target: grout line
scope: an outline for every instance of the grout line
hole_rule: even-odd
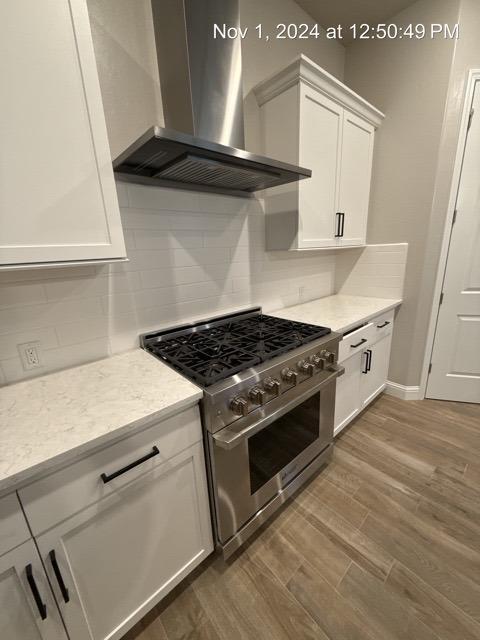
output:
[[[338,594],[338,588],[347,574],[352,564],[357,564],[352,560],[350,558],[350,561],[342,575],[335,586],[335,590]]]
[[[394,557],[391,565],[383,581],[383,582],[385,585],[391,573],[394,566],[397,562],[397,561]]]
[[[357,529],[363,533],[362,528],[366,521],[369,515],[371,515],[371,511],[372,510],[368,509],[366,514],[361,523],[357,528]],[[359,504],[361,504],[360,502]]]

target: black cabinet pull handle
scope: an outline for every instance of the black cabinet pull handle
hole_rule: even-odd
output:
[[[344,214],[340,212],[338,212],[336,213],[337,219],[337,229],[335,234],[334,237],[337,238],[342,236],[341,227],[342,229],[342,217]]]
[[[362,371],[362,373],[367,374],[371,369],[371,362],[372,352],[370,349],[366,349],[368,350],[364,351],[364,355],[366,356],[365,363],[365,367]]]
[[[341,226],[340,237],[342,237],[344,236],[345,218],[345,213],[342,212],[340,215],[341,215]]]
[[[107,483],[130,470],[152,458],[160,453],[159,449],[155,446],[153,446],[152,451],[146,455],[139,459],[131,463],[110,475],[103,473],[101,474],[101,478],[104,483]]]
[[[383,328],[391,323],[389,322],[391,321],[386,321],[380,325],[377,325],[377,328]]]
[[[371,349],[367,349],[368,357],[367,365],[367,369],[368,373],[371,369],[372,359],[372,351]]]
[[[366,338],[362,338],[359,342],[355,344],[351,344],[350,346],[351,348],[355,348],[367,342],[367,340]]]
[[[51,549],[49,555],[54,573],[56,578],[63,598],[65,603],[68,603],[70,599],[69,596],[69,592],[65,585],[56,557],[55,551]]]
[[[28,564],[25,569],[28,583],[29,585],[40,615],[42,620],[45,620],[47,617],[47,607],[43,602],[36,583],[35,579],[33,575],[33,571],[32,564]]]

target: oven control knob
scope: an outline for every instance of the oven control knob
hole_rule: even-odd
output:
[[[257,386],[254,387],[249,390],[249,396],[250,400],[256,404],[261,405],[265,402],[266,394],[264,390]]]
[[[297,366],[300,371],[304,373],[309,375],[313,375],[315,368],[314,364],[311,363],[304,360],[297,362]]]
[[[319,355],[323,359],[330,364],[333,364],[335,361],[335,353],[330,352],[327,350],[322,350]]]
[[[248,403],[246,399],[240,396],[236,396],[238,397],[233,398],[230,403],[230,407],[234,414],[241,416],[246,416],[248,412]]]
[[[284,380],[295,385],[296,385],[297,381],[298,373],[290,368],[286,368],[281,371],[281,375]]]
[[[315,355],[310,356],[310,361],[316,368],[323,369],[324,363],[325,363],[324,359],[319,356],[318,354],[313,354]]]
[[[278,395],[280,391],[280,384],[281,384],[279,380],[271,377],[268,378],[264,380],[264,388],[268,391],[274,391]]]

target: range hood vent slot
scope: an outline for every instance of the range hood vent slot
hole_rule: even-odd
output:
[[[251,190],[262,189],[278,182],[280,175],[257,170],[240,168],[232,164],[190,155],[186,155],[184,158],[158,172],[155,177],[163,178],[202,185],[206,185],[243,190]]]

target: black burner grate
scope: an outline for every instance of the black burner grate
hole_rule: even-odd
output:
[[[240,317],[216,326],[195,331],[191,329],[182,334],[169,338],[167,334],[153,334],[144,338],[144,345],[147,350],[176,368],[176,369],[202,386],[208,386],[237,373],[330,333],[328,328],[290,321],[261,314],[244,318]]]

